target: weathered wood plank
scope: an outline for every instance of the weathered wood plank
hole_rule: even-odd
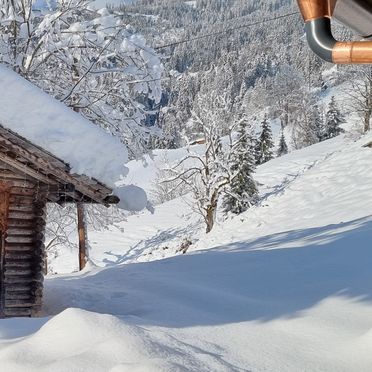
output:
[[[33,243],[34,239],[35,239],[34,236],[30,235],[31,236],[23,236],[19,235],[17,236],[9,235],[5,238],[5,242],[8,243]]]
[[[10,205],[9,210],[12,211],[17,212],[34,213],[34,209],[35,209],[33,204],[20,204],[10,203]]]
[[[30,317],[32,313],[32,309],[29,307],[25,307],[27,308],[6,308],[4,309],[4,313],[6,317]]]
[[[73,184],[78,192],[79,191],[93,200],[102,204],[105,197],[111,194],[111,190],[104,185],[94,180],[94,186],[81,179],[81,176],[74,176],[62,169],[53,167],[47,162],[40,158],[35,160],[39,165],[41,171],[42,169],[45,173],[50,174],[57,178],[59,182],[53,179],[49,176],[46,176],[39,171],[33,170],[31,167],[9,157],[5,154],[0,152],[0,160],[20,171],[41,182],[52,185],[58,185],[58,183],[69,184]],[[32,160],[32,158],[27,158],[27,160]],[[103,192],[104,189],[107,192]],[[90,180],[91,183],[93,180]]]
[[[6,293],[5,294],[5,301],[13,300],[22,301],[30,301],[34,298],[33,297],[29,292],[16,292],[8,293],[10,292]]]
[[[3,177],[0,171],[0,178],[8,183],[13,187],[19,187],[34,188],[36,184],[36,181],[31,181],[24,178],[22,179],[13,179],[9,177]]]
[[[19,284],[14,284],[12,285],[8,285],[5,289],[5,293],[22,292],[28,292],[32,295],[34,291],[32,287],[32,284],[27,285]]]
[[[5,307],[8,308],[23,308],[28,307],[32,308],[35,304],[33,301],[21,300],[9,300],[5,299]]]
[[[19,171],[33,178],[38,181],[48,184],[52,184],[53,185],[58,183],[54,180],[33,169],[29,166],[25,164],[18,160],[10,158],[10,157],[5,154],[1,152],[0,153],[0,161],[4,162],[5,163]]]
[[[33,278],[29,276],[5,276],[4,278],[4,282],[6,285],[11,284],[27,284],[32,282]]]
[[[9,229],[8,227],[7,234],[9,236],[26,236],[33,235],[34,233],[34,231],[30,228],[31,229],[24,228],[10,227]]]
[[[11,252],[7,251],[5,254],[5,260],[32,260],[34,257],[34,255],[30,253],[20,252]]]
[[[28,268],[32,268],[34,264],[33,263],[32,261],[23,261],[19,262],[15,261],[6,261],[4,267],[7,268],[12,268],[16,269],[21,268],[19,269]]]
[[[23,196],[15,195],[11,193],[10,198],[10,202],[11,204],[20,205],[27,205],[31,204],[31,206],[34,202],[34,198],[33,196],[21,195]]]
[[[9,219],[15,219],[28,220],[32,219],[31,220],[35,218],[35,214],[34,213],[18,212],[13,211],[9,211]]]
[[[13,187],[11,190],[11,197],[12,195],[17,196],[31,196],[33,197],[35,193],[35,190],[26,188],[18,187]]]
[[[32,229],[34,226],[35,221],[29,219],[27,220],[15,219],[9,218],[8,221],[8,227],[15,228],[19,228]]]
[[[9,277],[20,276],[24,277],[25,276],[30,277],[32,276],[34,271],[33,269],[19,268],[15,269],[13,268],[9,268],[5,267],[4,274],[5,277]]]

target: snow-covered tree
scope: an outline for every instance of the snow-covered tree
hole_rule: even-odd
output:
[[[206,232],[208,233],[213,229],[219,200],[222,193],[225,188],[230,182],[230,172],[226,155],[223,150],[221,139],[221,111],[224,107],[223,101],[219,95],[199,95],[197,99],[198,101],[197,109],[192,115],[193,125],[199,132],[203,139],[204,145],[202,152],[188,148],[188,154],[178,162],[167,170],[174,175],[166,181],[173,183],[180,181],[182,185],[187,185],[192,192],[194,197],[196,210],[203,218],[206,225]]]
[[[288,152],[288,148],[284,134],[284,131],[282,131],[279,143],[279,146],[277,152],[277,156],[279,157],[287,154]]]
[[[164,154],[161,159],[164,166],[157,170],[155,178],[152,189],[150,193],[151,200],[155,205],[164,203],[172,200],[186,194],[190,191],[187,185],[181,180],[168,181],[175,175],[169,169],[169,161],[168,156]]]
[[[371,125],[372,111],[372,66],[358,66],[353,68],[352,74],[349,71],[349,79],[347,89],[345,93],[350,97],[350,106],[351,110],[357,112],[361,118],[363,123],[363,132],[366,133],[370,130]]]
[[[236,141],[231,141],[229,152],[230,178],[230,182],[225,191],[225,195],[223,201],[223,205],[225,212],[231,212],[235,214],[239,214],[245,211],[253,205],[257,200],[258,191],[253,176],[255,170],[254,141],[251,127],[250,129],[246,118],[242,118],[239,124]]]
[[[296,108],[295,116],[293,114],[292,131],[292,140],[294,148],[299,149],[318,143],[323,137],[324,128],[322,114],[316,103],[316,95],[303,89],[300,93],[301,97]]]
[[[317,138],[318,142],[320,142],[323,140],[325,127],[324,118],[324,111],[318,106],[320,105],[315,105],[313,111],[313,123],[312,128],[316,138]]]
[[[89,0],[58,0],[54,2],[27,0],[0,0],[0,62],[6,64],[56,98],[80,113],[96,124],[106,129],[115,135],[120,137],[134,155],[141,151],[154,129],[146,125],[147,116],[153,112],[161,97],[160,81],[162,70],[160,60],[152,49],[146,46],[144,39],[127,24],[125,15],[119,12],[111,13],[106,9],[94,10]]]
[[[274,158],[273,150],[274,144],[272,138],[272,132],[270,124],[266,114],[261,124],[261,133],[257,141],[255,159],[256,157],[256,164],[259,165],[264,163]]]
[[[339,126],[345,122],[344,116],[341,112],[338,107],[334,96],[332,96],[331,100],[328,106],[328,109],[326,115],[326,119],[324,131],[324,139],[329,139],[335,137],[344,132],[344,130]]]

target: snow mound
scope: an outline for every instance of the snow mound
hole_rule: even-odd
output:
[[[0,351],[1,367],[2,371],[11,372],[25,371],[32,372],[101,371],[115,372],[130,371],[150,371],[171,370],[173,366],[157,357],[156,352],[157,344],[148,339],[147,332],[139,327],[127,325],[115,316],[96,314],[82,310],[70,308],[46,322],[38,331],[15,344],[11,345]]]
[[[0,90],[4,93],[0,94],[0,124],[53,154],[70,165],[72,173],[82,174],[96,179],[111,187],[122,177],[127,175],[128,171],[124,164],[128,161],[127,149],[120,141],[48,95],[12,71],[0,65]]]
[[[140,211],[146,208],[148,201],[146,193],[143,189],[134,185],[128,185],[122,186],[114,189],[114,194],[120,198],[120,201],[118,205],[119,208],[124,210],[131,211]]]

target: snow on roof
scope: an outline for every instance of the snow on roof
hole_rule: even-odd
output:
[[[5,128],[9,129],[33,143],[48,151],[71,166],[71,173],[82,174],[94,178],[110,187],[123,176],[127,175],[128,171],[124,164],[128,161],[127,149],[120,141],[39,89],[9,69],[0,65],[0,124]]]

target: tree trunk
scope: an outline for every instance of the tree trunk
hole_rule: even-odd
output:
[[[214,200],[206,209],[206,213],[205,220],[207,226],[206,228],[206,232],[207,234],[212,231],[213,227],[214,227],[216,214],[217,210],[217,201]]]
[[[364,122],[364,133],[366,133],[370,131],[370,125],[371,115],[372,113],[369,111],[365,113]]]
[[[207,211],[205,219],[207,227],[206,228],[206,233],[208,234],[213,229],[214,223],[214,213],[212,208],[211,207],[207,209]]]

